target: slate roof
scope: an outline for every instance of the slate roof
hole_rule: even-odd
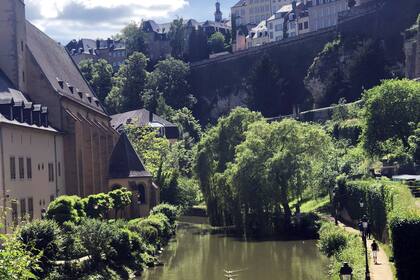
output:
[[[247,1],[245,0],[240,0],[232,7],[239,7],[247,5]]]
[[[111,126],[117,130],[123,126],[130,123],[139,126],[145,126],[150,125],[150,112],[145,109],[140,109],[127,112],[114,115],[111,116]],[[158,123],[165,127],[176,127],[176,125],[166,120],[155,114],[153,114],[153,123]]]
[[[13,86],[11,82],[4,73],[3,73],[0,68],[0,99],[8,99],[8,100],[12,99],[16,102],[17,101],[29,102],[22,92],[13,88]]]
[[[146,169],[144,165],[134,149],[125,133],[122,133],[113,151],[110,159],[109,172],[109,178],[113,179],[130,178],[153,177]]]
[[[58,94],[62,95],[78,103],[86,106],[102,114],[106,114],[103,108],[79,70],[77,66],[67,52],[65,48],[42,32],[29,22],[27,21],[26,29],[27,33],[27,45],[31,53],[49,82]],[[75,88],[72,93],[71,87]],[[90,96],[95,98],[87,98]]]

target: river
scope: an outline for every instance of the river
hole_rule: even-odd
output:
[[[321,254],[316,246],[316,241],[245,241],[219,234],[211,234],[205,225],[189,224],[180,224],[178,228],[176,238],[169,243],[161,257],[164,266],[149,269],[144,272],[139,280],[220,280],[227,279],[224,275],[224,270],[240,270],[234,280],[323,280],[328,279],[326,271],[328,266],[328,259]]]

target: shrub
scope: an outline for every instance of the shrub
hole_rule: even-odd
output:
[[[132,254],[132,243],[131,245],[132,233],[127,229],[119,229],[111,235],[110,244],[111,249],[107,253],[107,257],[115,263],[120,265],[125,264],[131,264],[134,260]]]
[[[132,192],[123,187],[124,188],[119,188],[112,191],[108,193],[113,202],[113,206],[115,210],[115,218],[119,217],[118,216],[118,212],[122,209],[127,206],[131,203]]]
[[[337,227],[330,223],[326,223],[321,226],[320,232],[319,247],[322,252],[329,257],[336,255],[342,251],[347,245],[347,234],[341,229]]]
[[[80,238],[79,227],[72,222],[69,221],[62,224],[61,228],[63,233],[63,246],[62,255],[65,260],[70,260],[80,258],[88,254],[82,243]]]
[[[165,215],[168,219],[170,224],[173,225],[174,225],[179,215],[179,211],[177,207],[174,206],[169,204],[160,204],[156,206],[151,210],[151,215],[158,214],[160,213],[161,214]]]
[[[332,256],[331,260],[332,262],[329,273],[332,280],[340,280],[339,271],[343,262],[348,262],[353,269],[353,279],[364,279],[365,266],[364,251],[364,246],[362,240],[359,235],[348,232],[342,228],[336,226],[330,222],[326,222],[321,226],[319,245],[322,252],[329,256]]]
[[[36,273],[40,276],[44,275],[48,272],[51,267],[50,262],[57,259],[60,253],[62,246],[62,239],[61,235],[62,233],[58,225],[55,221],[49,220],[35,220],[35,221],[24,226],[20,229],[18,233],[18,237],[25,245],[27,250],[33,255],[42,254],[40,261],[41,261],[40,265],[43,271],[44,272]]]
[[[111,197],[107,194],[103,193],[98,193],[100,194],[91,195],[86,198],[83,199],[83,200],[85,204],[85,211],[88,217],[93,218],[104,218],[105,216],[108,212],[113,206],[113,202]]]
[[[61,224],[66,221],[79,222],[80,218],[85,216],[84,210],[84,206],[82,200],[77,196],[60,196],[55,200],[50,203],[47,210],[46,215],[48,219],[52,219]]]
[[[91,257],[94,263],[102,260],[102,255],[107,255],[110,250],[110,241],[116,230],[110,223],[95,219],[84,219],[81,223],[79,227],[80,236],[82,244],[86,249],[88,253]]]
[[[31,255],[25,248],[26,246],[20,241],[15,238],[15,236],[8,236],[0,235],[0,243],[2,244],[2,248],[0,251],[0,279],[5,280],[12,280],[16,279],[23,280],[35,279],[36,278],[32,271],[37,271],[38,267],[39,255]]]
[[[396,265],[398,279],[403,280],[411,280],[418,279],[418,269],[420,266],[420,242],[419,238],[420,234],[420,217],[407,219],[394,219],[391,224],[392,238],[395,265]]]

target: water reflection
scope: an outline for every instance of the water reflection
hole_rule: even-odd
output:
[[[224,270],[245,270],[237,273],[237,280],[267,280],[271,279],[286,280],[322,280],[327,279],[326,272],[328,261],[318,250],[315,241],[250,241],[246,242],[235,238],[210,233],[203,229],[203,225],[181,225],[178,230],[176,239],[170,243],[162,257],[165,266],[147,270],[140,279],[147,280],[224,280]]]

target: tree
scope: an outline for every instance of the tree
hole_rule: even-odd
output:
[[[140,52],[144,54],[147,54],[147,46],[144,33],[142,30],[142,26],[134,22],[130,23],[122,29],[120,37],[125,40],[126,44],[127,55],[130,56],[134,53],[136,52]]]
[[[87,59],[79,62],[79,68],[82,74],[88,83],[91,85],[93,77],[92,76],[94,65],[95,63],[93,59]]]
[[[108,194],[112,200],[113,202],[113,207],[115,210],[115,218],[118,218],[118,212],[125,207],[131,204],[131,202],[132,192],[127,190],[125,187],[122,187],[109,192]]]
[[[225,38],[223,34],[219,32],[214,32],[210,37],[208,41],[210,51],[213,53],[218,53],[224,51],[225,45]]]
[[[112,86],[112,82],[113,70],[112,66],[104,59],[99,59],[96,63],[91,59],[83,60],[78,64],[84,77],[91,87],[98,99],[104,104],[105,99],[111,90]]]
[[[188,81],[188,78],[190,74],[190,69],[188,64],[180,60],[172,58],[168,58],[159,62],[151,74],[147,76],[147,81],[146,88],[142,94],[145,105],[148,110],[155,111],[158,105],[160,96],[166,104],[174,109],[179,109],[184,107],[191,108],[197,102],[193,95],[191,87]]]
[[[178,19],[175,19],[172,23],[170,29],[168,33],[168,37],[170,40],[170,45],[172,49],[172,56],[177,59],[181,59],[184,57],[186,40],[186,32],[183,20],[182,18]]]
[[[193,115],[190,109],[184,107],[180,109],[171,111],[171,115],[165,116],[168,120],[177,125],[180,132],[181,138],[185,140],[190,146],[188,147],[192,148],[192,144],[197,143],[200,139],[202,134],[202,130],[201,126],[198,121]]]
[[[221,225],[230,223],[224,218],[232,216],[232,209],[219,207],[221,205],[226,205],[235,207],[231,200],[232,195],[228,189],[225,181],[227,168],[234,160],[236,146],[240,144],[245,138],[245,133],[250,125],[254,122],[262,119],[261,114],[242,108],[236,108],[226,117],[220,118],[216,126],[210,129],[201,139],[197,146],[197,152],[194,161],[194,171],[197,178],[206,203],[211,225]]]
[[[83,199],[84,201],[85,207],[85,211],[88,217],[92,218],[96,218],[103,219],[111,208],[113,208],[113,201],[109,194],[102,193],[98,193],[100,194],[91,195]]]
[[[121,67],[113,79],[113,86],[110,93],[106,98],[106,103],[112,112],[122,112],[141,108],[143,104],[139,94],[144,90],[147,75],[146,68],[148,60],[144,54],[135,51],[125,62]]]
[[[404,147],[409,148],[408,138],[413,134],[416,127],[420,120],[420,84],[414,81],[406,80],[388,80],[379,85],[367,91],[363,94],[364,108],[364,116],[365,128],[363,132],[363,143],[364,147],[369,154],[382,156],[388,152],[380,146],[389,139],[396,139],[401,140]]]
[[[247,80],[247,86],[249,94],[248,102],[249,109],[259,111],[266,117],[273,117],[278,115],[281,109],[281,100],[284,94],[285,86],[284,79],[281,78],[275,65],[271,61],[268,55],[264,55],[254,66]]]
[[[270,220],[275,211],[277,205],[281,205],[284,213],[285,228],[290,225],[291,217],[290,200],[295,199],[300,199],[305,189],[316,183],[321,171],[325,169],[322,165],[326,162],[325,158],[330,152],[332,145],[331,139],[321,127],[321,126],[303,123],[293,120],[284,120],[269,124],[264,121],[257,122],[251,125],[246,133],[246,139],[236,147],[235,163],[229,167],[232,169],[230,181],[234,189],[233,193],[237,194],[241,212],[245,214],[243,224],[252,229],[271,233],[273,229],[266,225],[279,222]]]

